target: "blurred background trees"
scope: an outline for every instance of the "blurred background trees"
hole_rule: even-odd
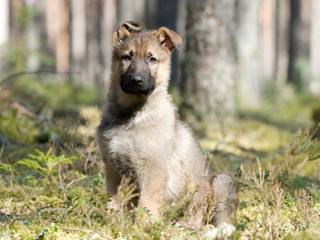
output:
[[[232,236],[236,238],[257,239],[319,239],[320,233],[320,164],[320,131],[317,127],[320,121],[320,0],[0,0],[0,239],[120,239],[204,238],[207,228],[195,230],[171,223],[188,222],[190,210],[184,217],[181,210],[189,205],[189,192],[182,199],[187,202],[165,206],[165,219],[157,224],[132,224],[132,212],[139,223],[139,216],[145,219],[145,209],[112,211],[105,207],[110,198],[105,189],[104,165],[96,148],[95,134],[108,89],[112,49],[112,36],[118,24],[127,20],[140,21],[147,30],[167,26],[184,37],[183,47],[173,53],[170,92],[185,121],[191,124],[208,159],[208,166],[215,172],[228,173],[239,181],[239,200],[237,232]],[[122,199],[124,204],[137,194],[124,180]]]
[[[263,97],[268,91],[275,90],[281,95],[286,91],[287,86],[292,86],[295,90],[313,94],[320,94],[320,51],[319,47],[320,37],[320,4],[318,0],[227,0],[223,1],[209,0],[198,1],[180,0],[48,0],[44,1],[28,0],[0,0],[0,80],[16,72],[46,70],[75,74],[73,78],[76,83],[94,85],[103,88],[107,87],[109,80],[111,60],[111,43],[113,31],[121,21],[130,20],[140,21],[149,29],[166,26],[176,31],[184,37],[185,43],[179,54],[175,52],[173,57],[172,86],[177,87],[181,95],[182,106],[200,119],[217,119],[221,121],[232,118],[241,109],[256,109],[260,107]]]

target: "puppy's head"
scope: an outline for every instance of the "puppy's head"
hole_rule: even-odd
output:
[[[170,29],[163,27],[155,31],[143,31],[143,26],[137,22],[130,21],[122,23],[114,33],[113,38],[113,45],[114,49],[113,54],[113,70],[117,73],[117,84],[121,87],[122,91],[128,94],[143,95],[150,95],[154,90],[156,88],[162,85],[167,86],[170,74],[170,61],[171,55],[175,48],[181,47],[182,41],[182,37]]]

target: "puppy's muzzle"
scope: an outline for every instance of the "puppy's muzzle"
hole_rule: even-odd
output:
[[[151,80],[147,80],[142,74],[129,74],[125,76],[124,77],[121,82],[121,87],[122,89],[125,93],[134,94],[150,95],[153,91],[155,87],[155,86],[154,82],[150,79]]]

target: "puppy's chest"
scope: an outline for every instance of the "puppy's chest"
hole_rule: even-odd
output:
[[[110,129],[106,132],[105,136],[108,142],[108,148],[110,157],[116,166],[114,167],[127,168],[138,168],[143,167],[147,165],[151,165],[158,164],[161,159],[165,159],[168,154],[170,146],[170,141],[166,135],[165,137],[165,132],[162,126],[142,126],[140,127],[133,127],[129,128],[123,127],[119,127],[114,129]]]

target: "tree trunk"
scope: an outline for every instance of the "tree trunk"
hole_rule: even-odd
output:
[[[9,27],[9,19],[10,21],[9,14],[10,7],[9,4],[9,0],[4,0],[0,1],[0,27],[1,31],[0,38],[0,73],[3,72],[4,64],[3,64],[5,61],[4,57],[6,53],[6,49],[8,49],[4,46],[8,43],[10,34]],[[0,74],[0,78],[1,76],[1,74]]]
[[[290,11],[291,9],[290,28],[290,33],[289,40],[290,38],[289,49],[289,56],[288,77],[288,81],[294,84],[297,88],[302,90],[306,89],[309,84],[310,74],[309,64],[310,42],[310,26],[311,4],[311,0],[291,0]]]
[[[59,1],[57,0],[46,0],[46,14],[45,12],[46,20],[46,30],[48,45],[49,52],[53,55],[55,55],[56,51],[56,46],[58,31],[59,31],[59,27],[57,23],[57,19],[59,18]]]
[[[236,41],[237,45],[238,74],[237,80],[238,80],[237,88],[239,105],[242,107],[255,109],[259,106],[261,96],[261,79],[262,77],[261,72],[260,57],[259,18],[260,0],[244,0],[238,1],[237,14],[237,18],[238,28]]]
[[[35,11],[35,15],[31,18],[27,25],[26,30],[26,40],[28,53],[27,54],[27,66],[28,70],[34,71],[38,69],[39,68],[41,63],[40,63],[38,55],[40,52],[41,43],[40,42],[42,38],[42,34],[41,30],[44,29],[43,22],[44,24],[43,13],[44,6],[42,1],[32,0],[27,0],[25,1],[27,9],[33,9],[31,10]]]
[[[289,47],[288,43],[289,41],[289,29],[290,9],[290,5],[288,1],[277,0],[276,5],[276,76],[278,84],[281,87],[286,83],[288,75],[287,68],[288,70],[289,57],[288,53]]]
[[[80,72],[80,76],[82,83],[86,78],[86,48],[86,5],[85,0],[72,0],[71,3],[71,62],[71,68],[73,72]]]
[[[109,79],[110,77],[112,58],[112,39],[113,33],[116,27],[116,8],[117,4],[116,0],[107,0],[103,2],[102,10],[103,9],[101,25],[101,43],[100,43],[103,55],[103,61],[104,71],[103,76],[104,82],[106,86],[106,88],[109,83]]]
[[[169,0],[159,0],[158,2],[157,11],[158,9],[157,18],[157,27],[165,26],[166,27],[175,31],[177,31],[177,24],[178,4],[178,0],[173,0],[175,1]],[[171,84],[175,83],[177,82],[178,70],[177,72],[178,64],[178,57],[177,52],[174,52],[172,56],[172,68],[171,75],[170,80],[171,78]]]
[[[187,11],[187,0],[178,0],[178,4],[177,23],[176,22],[177,28],[177,33],[179,33],[184,39],[185,42],[186,31]],[[181,75],[183,63],[183,59],[185,59],[185,48],[186,44],[184,42],[179,50],[179,54],[175,53],[178,55],[177,78],[175,84],[177,86],[182,86],[180,85],[184,83],[182,82],[181,84],[182,79]]]
[[[201,120],[217,120],[222,123],[233,118],[235,111],[235,86],[234,75],[235,71],[234,50],[234,26],[235,0],[218,1],[210,0],[204,0],[200,1],[188,0],[187,5],[186,45],[185,61],[183,65],[181,85],[180,86],[183,98],[183,107]]]
[[[68,72],[69,70],[70,57],[69,38],[69,9],[68,0],[58,0],[59,18],[55,20],[58,22],[58,31],[56,43],[56,55],[57,65],[56,67],[58,72]]]
[[[311,48],[310,54],[311,76],[311,81],[309,85],[309,91],[316,94],[320,94],[320,1],[318,0],[312,0],[311,15],[311,41],[310,46],[311,44],[310,50]]]
[[[158,27],[157,22],[157,16],[159,12],[159,10],[157,6],[159,0],[146,0],[145,3],[145,10],[146,8],[145,15],[145,27],[148,29],[155,29]]]
[[[263,80],[269,81],[269,82],[274,80],[276,75],[275,76],[276,70],[275,72],[276,66],[276,39],[275,35],[276,31],[275,30],[276,8],[276,4],[275,0],[262,0],[261,10],[260,14],[261,28],[261,60],[262,76]]]
[[[300,12],[300,0],[291,0],[290,11],[291,15],[290,20],[290,36],[289,53],[290,59],[288,67],[288,81],[295,84],[298,84],[300,80],[299,72],[298,72],[296,67],[299,56],[299,52],[298,48],[300,47],[299,44],[299,30],[301,25]]]
[[[103,76],[102,78],[103,67],[100,60],[101,59],[101,55],[99,42],[100,26],[101,5],[99,0],[86,0],[87,18],[87,62],[88,74],[85,80],[90,83],[95,84],[100,87],[104,86]]]
[[[117,3],[117,25],[124,21],[128,21],[132,20],[137,21],[143,23],[145,22],[145,17],[146,1],[144,0],[134,0],[136,1],[130,0],[118,0]],[[151,0],[146,0],[149,1]]]
[[[0,27],[1,31],[0,38],[0,47],[3,47],[3,44],[7,43],[9,39],[9,9],[10,11],[9,2],[10,4],[9,0],[1,0],[0,3]]]

